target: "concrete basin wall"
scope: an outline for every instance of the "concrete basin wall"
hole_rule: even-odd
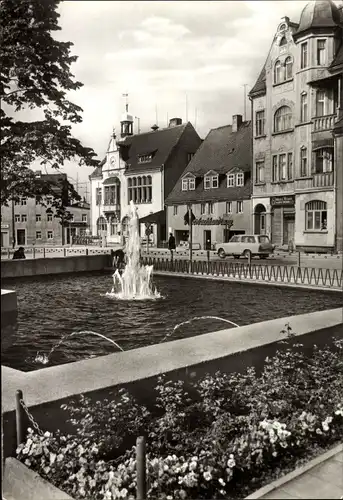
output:
[[[63,365],[41,369],[33,372],[26,373],[2,366],[2,403],[4,438],[4,456],[15,456],[15,393],[17,389],[22,389],[25,402],[43,430],[55,431],[57,429],[67,431],[69,426],[65,423],[66,413],[59,408],[68,398],[83,393],[98,399],[106,398],[113,388],[127,387],[138,400],[150,407],[154,398],[154,388],[159,374],[167,373],[171,378],[188,381],[219,370],[229,373],[245,371],[248,366],[255,366],[258,371],[263,367],[265,358],[274,354],[276,350],[284,348],[285,344],[279,343],[286,338],[279,332],[289,323],[295,335],[294,340],[303,344],[305,350],[311,351],[314,344],[321,345],[332,342],[332,337],[343,338],[342,308],[278,319],[210,333],[186,339],[177,340]]]
[[[1,279],[28,276],[45,275],[92,271],[99,271],[104,269],[110,265],[110,259],[109,255],[78,255],[65,257],[28,259],[20,260],[5,260],[1,261]]]
[[[15,291],[2,289],[1,292],[1,349],[4,350],[11,346],[13,341],[13,336],[15,332],[17,324],[18,311],[17,306],[17,295]]]

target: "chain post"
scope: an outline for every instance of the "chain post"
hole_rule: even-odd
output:
[[[23,407],[22,408],[21,402],[23,398],[23,394],[21,390],[17,390],[16,393],[16,430],[17,446],[18,446],[22,443],[23,443],[25,436],[25,425],[24,421],[25,419],[25,415]]]
[[[136,457],[137,479],[137,500],[146,500],[146,442],[144,436],[139,436],[136,441]]]
[[[21,390],[18,390],[16,394],[17,411],[17,415],[20,415],[19,431],[22,433],[22,437],[18,432],[18,426],[17,429],[17,443],[20,436],[21,438],[19,444],[24,441],[25,435],[27,428],[25,429],[23,425],[23,418],[25,418],[25,413],[32,426],[37,432],[41,436],[45,435],[32,415],[29,411],[23,399],[23,395]]]

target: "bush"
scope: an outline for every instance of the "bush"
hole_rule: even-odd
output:
[[[126,390],[120,390],[113,398],[92,404],[90,399],[83,396],[65,406],[76,432],[67,436],[46,433],[42,439],[30,430],[26,442],[18,448],[18,458],[76,499],[87,498],[94,500],[135,498],[136,490],[135,447],[122,454],[121,447],[130,438],[145,433],[148,444],[147,466],[148,476],[148,498],[171,499],[200,498],[235,498],[244,496],[272,477],[295,467],[298,460],[341,440],[343,435],[343,382],[342,341],[335,341],[333,346],[320,349],[314,345],[314,350],[308,358],[301,350],[301,344],[278,351],[274,357],[266,360],[262,373],[258,375],[252,367],[244,373],[208,375],[186,388],[182,381],[172,382],[160,376],[156,389],[156,412],[152,413],[137,403]]]

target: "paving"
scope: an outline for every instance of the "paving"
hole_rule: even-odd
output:
[[[343,451],[341,450],[334,455],[323,462],[316,465],[302,474],[274,489],[270,492],[258,498],[261,499],[338,499],[343,497]]]

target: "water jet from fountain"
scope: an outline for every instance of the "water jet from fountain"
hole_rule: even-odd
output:
[[[39,350],[36,355],[35,360],[36,363],[47,364],[50,360],[51,357],[53,353],[58,347],[62,345],[62,344],[66,338],[71,337],[75,335],[87,334],[91,334],[105,339],[106,340],[110,342],[117,347],[120,351],[124,352],[124,350],[119,344],[103,335],[96,332],[90,331],[81,331],[79,332],[75,332],[63,336],[58,343],[53,346],[48,354],[41,354],[40,355]]]
[[[151,281],[151,277],[153,266],[142,266],[140,263],[140,240],[139,221],[137,209],[131,200],[128,214],[129,218],[128,231],[128,236],[125,247],[126,261],[126,265],[122,275],[117,269],[113,275],[114,286],[110,292],[105,295],[124,300],[141,300],[162,298],[156,289],[152,287]]]

